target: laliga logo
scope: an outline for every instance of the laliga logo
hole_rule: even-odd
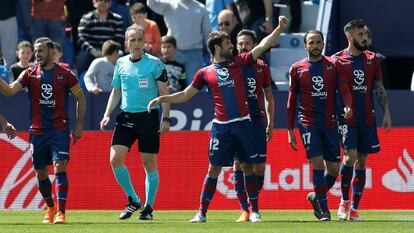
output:
[[[220,68],[222,69],[217,69],[217,72],[216,70],[219,79],[222,81],[224,81],[229,77],[229,73],[227,68]]]
[[[47,100],[52,97],[53,93],[53,87],[49,84],[43,84],[42,83],[41,88],[44,91],[41,94],[43,98],[45,98]]]
[[[355,83],[359,85],[361,85],[364,81],[364,72],[361,70],[355,70],[353,71],[354,79]]]
[[[33,189],[37,190],[37,179],[31,164],[31,154],[29,148],[29,144],[24,140],[18,137],[17,137],[10,141],[7,138],[5,134],[0,134],[0,141],[11,144],[23,153],[22,154],[10,171],[0,187],[0,210],[10,209],[11,210],[20,210],[24,209],[29,210],[36,210],[46,208],[40,193],[37,191],[35,195],[31,195]],[[53,182],[55,176],[50,176],[51,181]],[[29,162],[30,166],[26,166]],[[26,168],[30,167],[30,169]]]
[[[298,167],[288,168],[281,169],[278,173],[272,172],[272,167],[270,164],[266,164],[263,187],[263,190],[274,192],[278,190],[289,192],[304,191],[308,191],[313,190],[311,171],[310,164],[305,163]],[[223,167],[217,182],[217,191],[228,199],[235,199],[237,196],[232,179],[233,175],[233,169],[230,167]],[[366,180],[365,189],[372,189],[372,169],[367,167],[366,172]],[[341,191],[340,183],[338,180],[330,191],[330,194],[337,197],[340,197]]]
[[[382,178],[382,182],[384,186],[390,190],[397,192],[414,192],[414,162],[412,157],[408,153],[407,149],[403,149],[403,157],[398,158],[398,167],[384,174]]]
[[[313,76],[312,78],[313,86],[312,84],[313,89],[317,91],[318,92],[322,90],[324,86],[323,82],[323,78],[320,76]]]

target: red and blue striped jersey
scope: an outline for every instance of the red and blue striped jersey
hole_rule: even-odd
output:
[[[26,69],[17,79],[23,86],[28,88],[28,95],[30,103],[29,107],[30,121],[30,132],[36,134],[40,134],[57,130],[64,130],[69,127],[68,108],[68,101],[70,89],[78,83],[76,76],[69,70],[57,64],[55,64],[53,68],[49,70],[41,69],[39,65]]]
[[[246,119],[250,119],[248,104],[246,94],[246,90],[244,78],[245,76],[242,65],[253,65],[254,60],[251,53],[246,53],[235,56],[232,62],[215,63],[201,69],[196,73],[191,85],[200,91],[206,85],[213,98],[215,112],[213,121],[217,123],[223,124]]]
[[[352,102],[351,96],[346,84],[346,80],[338,80],[337,68],[333,59],[328,57],[322,56],[321,60],[317,62],[312,62],[305,58],[293,64],[290,69],[289,94],[287,103],[288,123],[288,129],[293,130],[296,114],[299,123],[305,126],[312,126],[328,128],[333,128],[337,127],[336,104],[336,100],[337,90],[339,89],[344,100],[350,107]]]
[[[242,65],[246,86],[248,101],[249,110],[252,121],[259,122],[265,122],[265,115],[263,103],[263,89],[271,85],[271,81],[270,70],[267,64],[263,60],[258,59],[254,65]]]
[[[375,53],[368,51],[364,51],[358,56],[353,56],[345,49],[333,55],[336,58],[340,76],[347,81],[348,86],[353,96],[354,104],[354,113],[351,119],[344,119],[345,123],[353,125],[364,125],[369,126],[375,124],[375,114],[373,97],[374,81],[378,80],[382,81],[382,71],[380,58]],[[342,116],[343,108],[343,102],[339,100],[338,103],[338,108]]]

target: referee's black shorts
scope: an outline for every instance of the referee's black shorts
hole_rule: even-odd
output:
[[[130,149],[137,138],[138,140],[138,151],[145,153],[159,153],[160,142],[159,129],[160,125],[159,118],[159,112],[157,109],[153,109],[150,113],[146,112],[134,113],[121,112],[117,117],[111,145],[122,145],[127,147]]]

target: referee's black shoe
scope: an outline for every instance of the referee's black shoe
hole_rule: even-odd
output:
[[[134,202],[132,198],[132,197],[129,196],[128,199],[128,203],[123,211],[120,215],[119,218],[120,220],[124,220],[130,218],[135,211],[139,210],[142,206],[142,204],[138,202]]]
[[[153,208],[152,210],[151,206],[147,205],[140,213],[140,216],[137,218],[140,220],[153,220],[153,214],[152,216]]]

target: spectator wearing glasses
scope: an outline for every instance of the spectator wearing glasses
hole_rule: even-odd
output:
[[[239,22],[234,14],[232,10],[225,9],[220,12],[218,16],[218,26],[219,24],[218,30],[226,32],[230,36],[232,44],[237,44],[237,37],[238,33],[242,30],[242,26]],[[234,46],[233,51],[233,55],[237,55],[238,54],[237,47],[238,46]]]
[[[144,28],[145,40],[145,44],[144,51],[153,55],[157,56],[161,56],[161,37],[159,28],[156,22],[149,19],[147,19],[147,8],[141,3],[139,2],[132,5],[130,9],[130,14],[133,22],[132,27],[140,26]]]

